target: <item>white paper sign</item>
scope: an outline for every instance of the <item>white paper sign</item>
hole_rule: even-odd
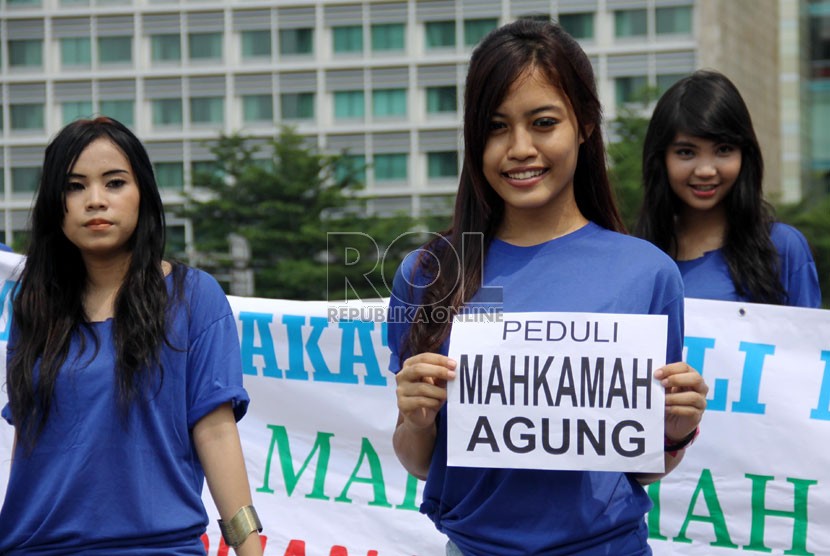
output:
[[[664,470],[664,390],[652,373],[665,364],[668,319],[662,315],[647,315],[535,312],[531,313],[504,313],[498,320],[490,316],[459,315],[453,324],[448,355],[457,361],[456,378],[448,384],[448,466],[537,469],[660,472]]]

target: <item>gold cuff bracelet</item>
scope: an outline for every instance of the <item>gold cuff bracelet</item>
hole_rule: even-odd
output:
[[[262,525],[255,509],[252,505],[241,508],[227,523],[219,518],[218,522],[221,532],[226,544],[231,547],[235,548],[242,544],[253,531],[262,532]]]

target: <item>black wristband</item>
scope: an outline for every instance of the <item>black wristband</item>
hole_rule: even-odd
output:
[[[685,448],[692,443],[699,433],[699,428],[696,428],[684,438],[678,441],[673,443],[668,437],[664,437],[664,452],[676,452]]]

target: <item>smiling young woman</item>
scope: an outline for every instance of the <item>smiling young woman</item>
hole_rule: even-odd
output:
[[[773,207],[762,198],[763,160],[749,112],[737,88],[726,76],[718,72],[701,70],[683,78],[665,92],[656,105],[645,138],[643,156],[644,198],[636,233],[655,244],[675,259],[682,273],[687,297],[820,307],[821,298],[816,267],[806,239],[796,228],[775,221]]]
[[[555,23],[519,19],[494,31],[477,46],[470,61],[465,91],[464,161],[451,228],[403,260],[395,276],[389,310],[388,343],[391,350],[390,370],[396,373],[398,414],[393,441],[397,456],[409,473],[427,479],[421,509],[450,540],[446,554],[651,554],[644,515],[651,505],[642,485],[659,477],[636,474],[452,467],[447,466],[446,384],[456,378],[456,363],[447,357],[452,316],[481,306],[504,312],[598,312],[665,315],[668,323],[667,361],[679,361],[682,353],[683,294],[680,274],[671,259],[647,242],[624,235],[607,176],[600,107],[590,61],[577,42]],[[704,410],[707,388],[700,374],[683,363],[672,363],[655,372],[666,384],[666,433],[679,452],[665,454],[666,472],[678,465],[690,433],[694,433]]]

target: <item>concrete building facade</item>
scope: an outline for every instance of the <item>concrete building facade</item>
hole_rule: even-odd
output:
[[[355,164],[367,166],[363,176],[371,210],[381,214],[421,214],[448,209],[458,181],[461,106],[466,63],[475,44],[494,27],[522,16],[557,18],[582,44],[593,62],[608,122],[647,85],[663,90],[680,77],[699,67],[719,68],[734,79],[749,103],[767,160],[767,188],[773,199],[799,197],[800,177],[782,177],[782,172],[798,173],[798,165],[781,164],[781,91],[789,81],[779,75],[779,3],[785,0],[181,0],[0,0],[0,239],[9,243],[25,229],[44,146],[65,123],[79,117],[102,113],[124,121],[145,141],[168,207],[182,202],[182,192],[194,187],[193,176],[212,162],[208,142],[222,132],[272,138],[282,124],[292,125],[325,153],[347,149]],[[187,221],[170,219],[170,237],[181,247],[192,238]],[[783,112],[796,119],[792,103],[784,103]]]

